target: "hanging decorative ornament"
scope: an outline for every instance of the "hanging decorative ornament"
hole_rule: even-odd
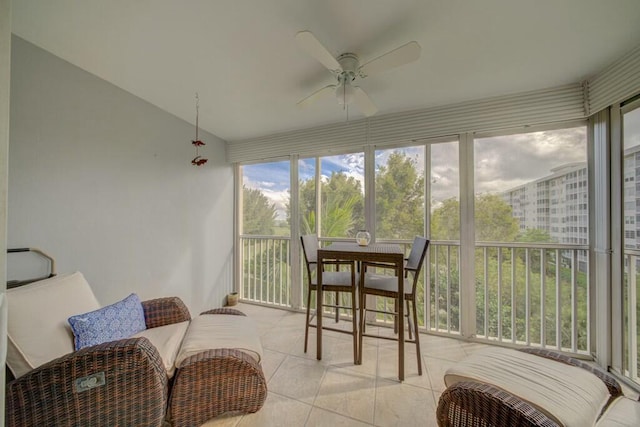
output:
[[[200,140],[198,136],[199,126],[199,97],[197,91],[195,97],[196,99],[196,135],[195,140],[192,140],[192,144],[195,148],[195,153],[196,155],[191,162],[191,164],[197,166],[201,166],[207,163],[208,159],[203,157],[199,155],[199,148],[207,144]]]

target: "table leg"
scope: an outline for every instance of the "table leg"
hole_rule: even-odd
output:
[[[398,269],[398,289],[399,293],[398,310],[398,327],[399,357],[399,380],[402,381],[404,380],[404,304],[404,275],[403,266],[402,261]]]

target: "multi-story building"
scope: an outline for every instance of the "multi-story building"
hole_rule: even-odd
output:
[[[588,197],[587,168],[586,163],[581,162],[564,165],[552,170],[550,175],[538,179],[506,191],[502,195],[503,199],[513,208],[513,216],[519,219],[521,232],[530,229],[538,229],[546,231],[549,235],[552,241],[565,244],[577,244],[584,245],[588,244]]]
[[[572,163],[553,169],[550,175],[508,190],[502,194],[503,199],[513,208],[513,216],[519,219],[521,232],[533,228],[547,231],[552,241],[564,244],[572,244],[585,245],[589,243],[588,224],[588,191],[587,168],[586,163]],[[640,249],[640,171],[640,146],[635,146],[624,151],[624,212],[625,248]],[[582,268],[584,259],[579,259]],[[578,257],[584,258],[585,254]]]
[[[623,196],[624,204],[624,243],[626,248],[640,249],[640,151],[640,144],[625,150],[624,155],[624,184],[624,192]]]

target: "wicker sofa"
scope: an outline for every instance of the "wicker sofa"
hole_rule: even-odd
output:
[[[527,349],[517,350],[501,348],[490,348],[478,352],[447,370],[444,378],[447,388],[440,397],[437,409],[437,420],[440,427],[471,427],[480,426],[491,427],[532,426],[549,427],[628,427],[640,425],[640,403],[623,395],[620,385],[613,376],[592,365],[556,352],[543,349]]]
[[[7,291],[6,296],[9,308],[7,366],[15,378],[7,384],[6,423],[7,427],[52,425],[61,426],[197,426],[225,412],[251,413],[260,409],[266,397],[266,383],[260,364],[261,347],[255,326],[240,311],[222,308],[208,311],[193,319],[184,303],[178,297],[160,298],[142,302],[146,330],[127,338],[95,345],[75,351],[72,332],[67,322],[67,317],[101,308],[81,272],[51,278]]]

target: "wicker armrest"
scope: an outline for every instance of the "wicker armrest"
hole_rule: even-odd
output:
[[[220,308],[212,309],[202,312],[201,315],[210,314],[220,314],[233,315],[246,316],[246,314],[238,310],[230,308]]]
[[[260,365],[255,359],[242,351],[234,349],[215,349],[204,351],[189,358],[182,362],[176,374],[171,393],[168,417],[174,427],[183,427],[199,425],[210,419],[227,412],[244,413],[252,413],[258,411],[263,405],[267,395],[267,387],[265,378]]]
[[[617,380],[613,376],[597,367],[558,352],[550,350],[538,348],[524,348],[519,350],[526,353],[532,354],[570,365],[582,368],[592,373],[604,382],[612,398],[615,398],[623,394],[621,387]]]
[[[175,323],[191,320],[191,317],[188,309],[182,300],[178,297],[167,297],[144,301],[142,303],[145,315],[145,320],[147,328],[153,328]]]
[[[474,427],[478,426],[495,427],[559,427],[557,423],[550,419],[540,411],[519,398],[505,391],[484,383],[468,382],[459,382],[446,389],[439,399],[437,410],[437,421],[439,427]]]
[[[33,370],[8,384],[7,389],[6,423],[8,427],[29,426],[65,425],[71,426],[118,425],[161,426],[165,415],[168,391],[166,372],[157,349],[145,338],[131,338],[90,347],[63,356]]]

